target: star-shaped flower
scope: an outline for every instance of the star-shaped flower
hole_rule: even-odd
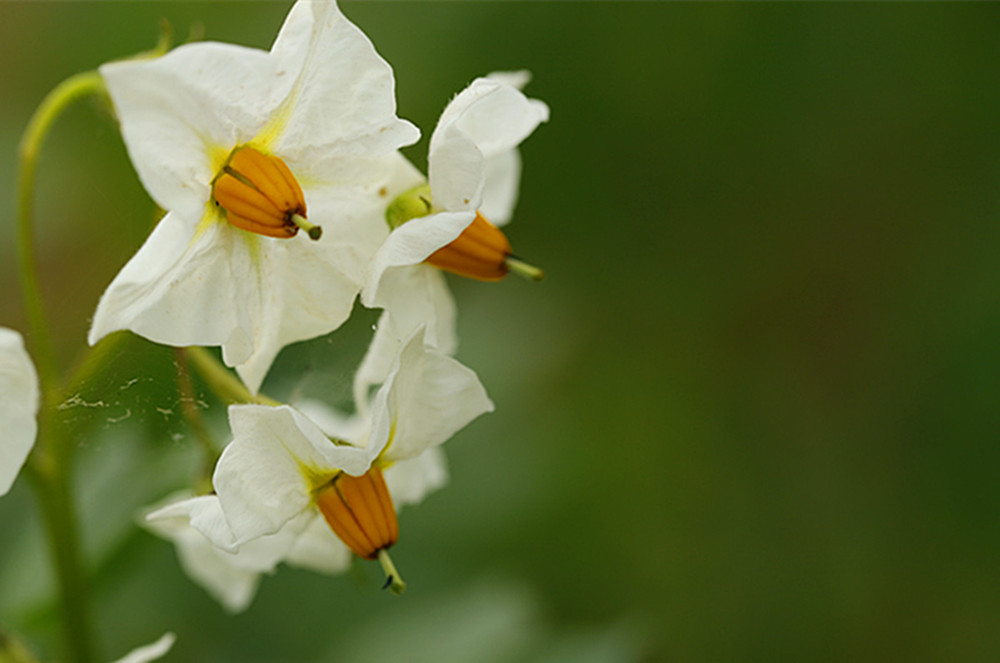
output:
[[[517,259],[499,226],[509,223],[517,197],[521,168],[517,146],[548,118],[548,107],[540,100],[530,99],[519,90],[529,79],[527,72],[495,73],[475,80],[447,105],[431,137],[428,159],[429,182],[410,166],[400,164],[396,182],[409,182],[410,188],[391,202],[386,219],[394,229],[375,255],[361,297],[366,306],[385,309],[374,341],[360,371],[364,382],[379,383],[401,343],[421,324],[427,328],[428,341],[449,354],[455,350],[454,303],[439,269],[486,281],[500,280],[511,270],[532,278],[541,278],[541,272]]]
[[[235,368],[253,392],[257,390],[276,354],[284,345],[330,332],[347,319],[370,259],[384,235],[379,219],[387,203],[380,193],[393,174],[399,147],[416,141],[420,132],[395,116],[394,75],[364,34],[344,17],[334,2],[299,1],[291,10],[270,52],[219,43],[186,44],[157,59],[109,63],[100,69],[117,112],[126,146],[143,184],[159,206],[168,211],[138,253],[123,268],[100,299],[89,336],[91,345],[113,330],[128,329],[157,342],[173,345],[222,345],[224,361]]]
[[[14,330],[0,327],[0,496],[5,495],[10,489],[34,444],[37,432],[36,418],[39,406],[39,390],[37,374],[24,346],[22,336]]]
[[[229,412],[234,439],[223,452],[212,479],[231,536],[199,527],[217,545],[234,551],[259,538],[279,532],[305,513],[318,521],[320,514],[341,540],[358,556],[387,563],[386,551],[399,537],[396,511],[385,478],[398,471],[397,493],[400,501],[414,501],[445,480],[440,457],[434,449],[479,415],[494,408],[474,372],[425,344],[422,329],[402,349],[387,378],[369,402],[359,403],[359,416],[345,421],[328,411],[318,415],[323,425],[338,434],[335,440],[317,423],[295,408],[252,405],[231,406]],[[399,579],[388,564],[387,574]]]

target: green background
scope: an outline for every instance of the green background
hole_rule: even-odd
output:
[[[167,661],[886,661],[983,661],[1000,659],[1000,406],[1000,6],[982,4],[785,4],[344,2],[344,12],[364,29],[397,73],[399,113],[422,127],[426,139],[406,153],[423,168],[428,134],[447,101],[478,74],[527,67],[535,76],[526,91],[551,105],[551,120],[524,143],[522,196],[509,235],[517,252],[548,271],[538,286],[512,279],[496,285],[452,281],[459,303],[460,359],[476,369],[498,407],[448,442],[452,485],[401,514],[402,538],[392,555],[411,586],[402,599],[379,591],[380,571],[365,563],[346,576],[327,577],[281,567],[246,613],[232,618],[183,575],[171,545],[134,526],[136,510],[183,486],[194,473],[197,451],[178,409],[171,350],[135,339],[71,409],[78,422],[84,539],[95,576],[96,615],[106,661],[171,629],[179,638]],[[153,46],[161,16],[183,37],[192,21],[202,21],[206,38],[268,48],[290,3],[4,3],[0,9],[0,324],[25,330],[12,244],[18,134],[46,92],[69,75]],[[132,171],[115,126],[84,103],[58,123],[43,151],[38,188],[38,227],[46,302],[64,363],[82,351],[89,318],[103,289],[148,234],[155,212]],[[59,658],[58,633],[44,539],[30,485],[23,478],[0,503],[0,622],[47,660]],[[375,316],[363,310],[343,331],[283,351],[264,389],[279,398],[308,393],[345,405],[351,374]],[[227,440],[220,407],[206,394],[219,442]]]

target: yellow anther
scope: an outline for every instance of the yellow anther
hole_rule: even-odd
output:
[[[318,239],[321,229],[306,222],[306,206],[303,192],[296,179],[284,161],[273,155],[266,155],[252,147],[242,147],[235,150],[226,164],[213,182],[213,199],[225,212],[227,220],[235,226],[247,231],[275,238],[289,238],[295,236],[301,227],[307,230],[311,238]]]

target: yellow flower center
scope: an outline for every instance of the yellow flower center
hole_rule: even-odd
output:
[[[305,229],[312,239],[318,239],[322,232],[320,227],[309,224],[306,220],[306,205],[303,192],[296,179],[284,161],[273,155],[267,155],[253,148],[244,146],[236,149],[213,182],[212,196],[217,205],[223,209],[229,223],[243,230],[275,238],[289,238],[295,236],[300,228]]]
[[[445,271],[481,281],[499,281],[512,271],[530,280],[539,281],[543,276],[542,270],[526,263],[513,255],[511,246],[505,234],[477,211],[474,220],[455,240],[428,256],[425,262]],[[430,197],[431,192],[427,185],[421,185],[399,195],[387,208],[386,218],[391,228],[395,229],[406,222],[435,212]]]
[[[512,249],[504,233],[477,212],[474,220],[455,240],[428,256],[425,262],[444,270],[466,277],[484,281],[499,281],[508,273],[507,258],[511,255]]]
[[[374,467],[363,475],[358,477],[342,473],[330,483],[321,488],[317,496],[317,506],[334,533],[356,554],[365,559],[373,560],[379,557],[379,553],[397,542],[399,534],[397,516],[380,469]]]

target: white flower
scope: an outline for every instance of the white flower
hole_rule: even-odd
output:
[[[319,411],[317,423],[291,406],[270,407],[257,405],[231,406],[229,412],[234,439],[223,452],[212,480],[234,540],[230,541],[203,529],[216,545],[236,550],[256,539],[279,532],[305,513],[310,515],[314,527],[324,519],[353,552],[372,560],[394,543],[398,534],[395,511],[385,483],[391,477],[400,503],[415,501],[447,479],[442,458],[434,449],[477,416],[494,408],[474,372],[425,344],[422,329],[404,347],[387,378],[358,418],[340,419],[330,411]],[[333,442],[320,425],[338,433],[339,439]]]
[[[395,173],[396,149],[417,139],[417,128],[395,116],[394,76],[365,35],[344,17],[334,2],[299,1],[291,10],[270,52],[213,42],[184,45],[157,59],[109,63],[100,69],[120,119],[123,138],[141,180],[157,204],[168,211],[143,246],[111,283],[98,305],[88,339],[91,345],[113,330],[128,329],[157,342],[175,345],[222,345],[224,358],[256,392],[277,352],[286,344],[330,332],[347,319],[372,255],[385,234],[381,218],[386,202],[379,191]]]
[[[147,663],[150,661],[156,660],[168,653],[177,638],[174,633],[169,632],[153,643],[145,646],[134,649],[125,656],[115,661],[114,663]]]
[[[427,326],[428,342],[451,354],[457,343],[454,330],[454,303],[443,278],[436,267],[481,280],[499,280],[511,269],[525,270],[534,278],[541,273],[515,259],[503,233],[495,228],[509,222],[517,196],[521,167],[517,146],[548,118],[548,107],[541,101],[527,98],[519,89],[529,80],[527,72],[493,74],[476,80],[447,105],[431,138],[428,158],[430,187],[415,187],[395,200],[387,215],[397,226],[376,253],[361,294],[364,305],[385,309],[375,339],[359,373],[371,385],[383,379],[392,357],[419,324]],[[411,187],[421,184],[419,176],[410,176]]]
[[[349,551],[340,544],[327,527],[313,527],[308,517],[295,518],[275,534],[258,538],[229,553],[212,543],[213,539],[224,541],[232,548],[235,541],[223,514],[217,497],[213,495],[195,496],[181,492],[165,500],[162,506],[153,508],[145,517],[143,523],[150,531],[175,543],[182,568],[189,577],[232,613],[243,612],[252,601],[258,588],[262,574],[271,574],[281,560],[329,574],[346,569],[350,559]]]
[[[14,330],[0,327],[0,496],[5,495],[10,489],[34,444],[37,432],[36,418],[39,406],[39,390],[37,374],[24,346],[22,336]]]

